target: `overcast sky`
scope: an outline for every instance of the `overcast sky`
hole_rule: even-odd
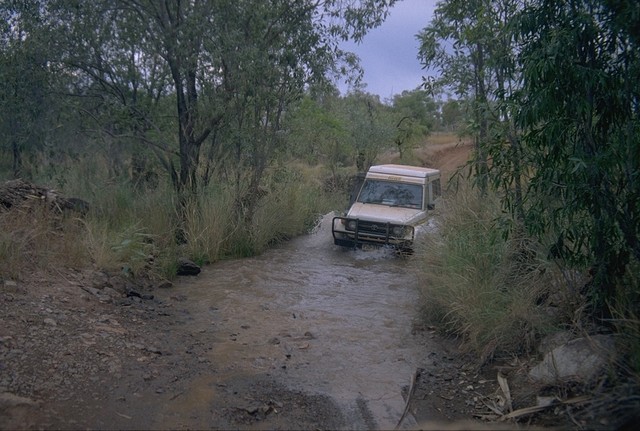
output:
[[[399,0],[391,10],[390,14],[381,26],[370,31],[359,45],[349,42],[342,45],[343,49],[356,53],[360,57],[361,65],[364,70],[364,81],[367,85],[365,91],[379,95],[382,101],[406,90],[412,90],[420,86],[424,72],[417,57],[419,44],[415,36],[430,22],[437,0]],[[338,83],[338,87],[343,95],[349,90],[345,83]]]

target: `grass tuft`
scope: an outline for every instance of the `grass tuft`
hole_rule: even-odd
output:
[[[498,352],[531,350],[534,346],[536,338],[550,330],[552,321],[546,313],[542,299],[546,297],[549,285],[550,264],[539,257],[536,245],[525,236],[514,234],[507,240],[496,226],[496,221],[500,215],[500,206],[496,197],[488,196],[479,197],[478,191],[462,188],[445,201],[438,217],[438,232],[428,235],[418,247],[416,254],[427,318],[441,323],[448,332],[461,337],[467,350],[475,352],[485,361]]]

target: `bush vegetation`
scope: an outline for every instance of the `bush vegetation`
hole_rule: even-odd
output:
[[[461,338],[467,351],[476,353],[485,361],[497,353],[529,352],[533,347],[539,335],[549,333],[557,322],[543,311],[544,299],[549,296],[554,276],[553,266],[549,261],[540,257],[541,248],[523,235],[506,237],[497,225],[502,214],[499,199],[491,194],[482,196],[466,184],[445,197],[437,218],[438,232],[427,236],[418,250],[416,259],[427,319],[441,323],[446,331]]]
[[[186,206],[185,241],[175,241],[178,218],[175,192],[167,180],[152,188],[135,186],[125,178],[109,179],[107,170],[95,169],[89,175],[83,162],[59,170],[55,178],[33,179],[38,183],[45,181],[64,185],[56,190],[67,196],[80,197],[89,203],[91,210],[84,218],[73,213],[61,215],[48,209],[39,202],[0,212],[0,278],[19,278],[32,269],[81,268],[89,265],[101,270],[128,272],[166,278],[175,276],[177,257],[187,257],[202,265],[229,257],[254,255],[262,252],[270,245],[306,232],[313,227],[319,216],[344,205],[344,193],[325,192],[320,181],[308,172],[312,169],[301,164],[286,168],[275,168],[268,173],[268,189],[258,203],[255,215],[249,221],[238,215],[232,185],[221,182],[203,188]]]

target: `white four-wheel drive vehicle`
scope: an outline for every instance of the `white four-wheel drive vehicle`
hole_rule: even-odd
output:
[[[335,244],[346,247],[360,247],[364,245],[390,245],[402,251],[411,251],[417,230],[427,219],[427,211],[434,209],[436,201],[440,194],[440,171],[435,169],[420,167],[387,164],[372,166],[368,171],[356,199],[345,216],[333,218],[332,232]]]

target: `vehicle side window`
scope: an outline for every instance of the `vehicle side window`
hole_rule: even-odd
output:
[[[432,192],[433,190],[433,199],[434,199],[441,196],[441,184],[440,179],[436,179],[438,180],[433,181]]]

